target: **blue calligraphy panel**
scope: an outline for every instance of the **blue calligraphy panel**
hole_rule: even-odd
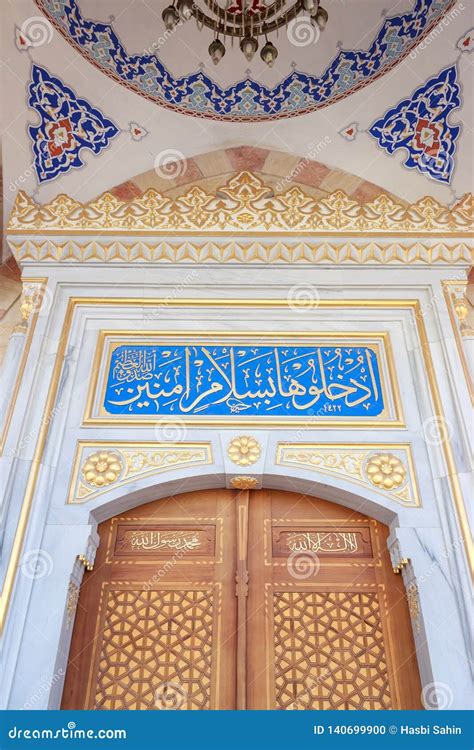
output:
[[[375,417],[384,411],[383,394],[376,352],[371,347],[353,346],[300,346],[174,345],[119,345],[112,352],[103,405],[107,413],[117,415],[148,415],[176,417],[199,416],[222,417],[240,414],[247,417]]]

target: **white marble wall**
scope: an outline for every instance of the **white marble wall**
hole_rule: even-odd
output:
[[[468,570],[443,447],[430,431],[434,413],[418,332],[409,308],[385,305],[387,300],[419,300],[455,457],[457,473],[467,503],[471,486],[470,451],[471,406],[442,292],[441,281],[453,277],[453,268],[379,268],[163,266],[52,264],[28,268],[28,276],[48,276],[48,303],[40,314],[5,447],[2,472],[1,501],[6,517],[1,551],[0,574],[5,577],[40,436],[46,419],[47,433],[9,608],[2,643],[1,708],[53,708],[59,705],[72,625],[67,616],[69,582],[81,583],[77,555],[94,556],[97,523],[125,509],[164,496],[193,489],[227,486],[235,473],[256,476],[259,485],[306,492],[358,509],[390,525],[393,559],[410,558],[410,569],[403,573],[417,584],[422,615],[415,633],[422,683],[448,685],[451,708],[467,708],[473,691],[470,664],[469,581]],[[402,398],[406,427],[371,429],[330,427],[233,428],[187,427],[180,440],[211,442],[214,464],[193,469],[178,469],[111,489],[91,501],[74,506],[66,503],[77,440],[156,441],[156,426],[82,426],[97,337],[100,330],[201,332],[218,331],[349,332],[389,332],[395,356],[396,374]],[[359,487],[348,479],[275,465],[276,442],[411,444],[422,506],[408,509],[377,490]],[[321,306],[299,311],[286,307],[185,306],[184,299],[286,299],[294,287],[311,284],[322,300],[362,300],[358,308],[328,308]],[[68,303],[70,298],[137,299],[136,304],[81,304],[75,308],[55,404],[47,417],[45,407]],[[230,462],[225,448],[233,436],[252,433],[262,445],[261,459],[245,472]],[[168,300],[151,308],[142,306],[141,299]],[[380,307],[363,305],[368,298],[382,301]],[[36,556],[40,563],[35,572],[29,564]]]

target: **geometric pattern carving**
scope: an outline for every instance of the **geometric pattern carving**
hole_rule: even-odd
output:
[[[319,242],[308,239],[286,243],[272,237],[243,241],[226,238],[225,242],[206,238],[197,242],[189,238],[184,242],[168,236],[157,241],[122,237],[107,241],[100,241],[85,234],[56,241],[52,237],[35,240],[27,236],[17,237],[9,235],[8,243],[17,261],[21,263],[39,260],[43,263],[48,261],[87,262],[91,264],[100,262],[127,263],[174,263],[178,262],[219,264],[229,262],[261,265],[269,262],[281,265],[295,264],[310,265],[322,263],[333,265],[414,265],[441,264],[469,266],[472,259],[472,251],[466,241],[402,241],[380,238],[376,241],[338,239]]]
[[[38,232],[42,235],[51,231],[80,233],[97,229],[109,234],[120,232],[139,233],[159,230],[178,234],[182,232],[197,233],[223,231],[232,233],[299,232],[314,235],[327,235],[341,232],[374,233],[378,236],[411,233],[466,233],[472,229],[472,195],[467,194],[449,208],[429,196],[407,206],[382,193],[370,201],[357,201],[339,189],[323,198],[314,198],[295,185],[280,193],[253,172],[243,171],[232,176],[215,190],[206,190],[196,185],[175,196],[161,193],[152,188],[130,201],[123,200],[108,192],[85,204],[62,193],[47,204],[40,204],[23,191],[19,191],[9,221],[8,232]],[[135,256],[136,250],[131,248],[130,259]],[[63,257],[70,259],[67,252]]]
[[[162,707],[161,702],[166,699],[166,692],[175,691],[177,699],[173,708],[188,709],[210,709],[213,614],[213,591],[192,590],[186,591],[161,590],[110,590],[108,596],[99,664],[99,671],[94,704],[94,709],[113,710],[155,710]]]
[[[350,709],[362,710],[391,709],[391,701],[378,597],[376,592],[312,592],[280,591],[273,594],[276,702],[277,709],[345,710]]]

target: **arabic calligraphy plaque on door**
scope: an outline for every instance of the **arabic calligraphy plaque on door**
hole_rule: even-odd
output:
[[[326,421],[354,420],[362,421],[387,417],[391,409],[385,391],[380,345],[357,340],[338,345],[317,343],[306,336],[303,343],[254,345],[248,342],[244,344],[186,344],[173,342],[155,344],[116,343],[110,346],[100,406],[101,416],[109,415],[116,419],[153,418],[227,421],[245,418],[254,420],[311,419]]]
[[[178,527],[159,525],[133,526],[126,524],[118,524],[114,552],[114,556],[139,556],[170,557],[176,556],[197,557],[208,557],[214,555],[215,545],[215,526],[211,525],[195,527],[188,527],[182,526]]]
[[[273,557],[287,557],[295,553],[313,553],[322,557],[372,557],[372,549],[369,529],[353,528],[336,529],[330,527],[304,528],[274,527],[272,531],[272,543]]]

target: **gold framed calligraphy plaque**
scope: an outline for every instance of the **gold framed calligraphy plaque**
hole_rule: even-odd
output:
[[[122,331],[100,331],[83,424],[149,424],[153,422],[216,425],[276,426],[290,424],[302,426],[404,426],[404,422],[388,333],[317,333],[209,332],[186,334],[167,331],[154,335]]]
[[[142,526],[118,523],[114,547],[114,557],[141,557],[168,558],[178,557],[184,559],[195,557],[212,557],[215,553],[215,525],[198,526],[168,525],[159,524]]]
[[[272,527],[272,555],[277,558],[288,557],[293,554],[313,554],[319,557],[373,557],[369,528],[363,529],[359,527],[346,527],[339,529],[332,527],[315,526],[310,528],[306,526],[300,528],[293,526],[289,527]]]

